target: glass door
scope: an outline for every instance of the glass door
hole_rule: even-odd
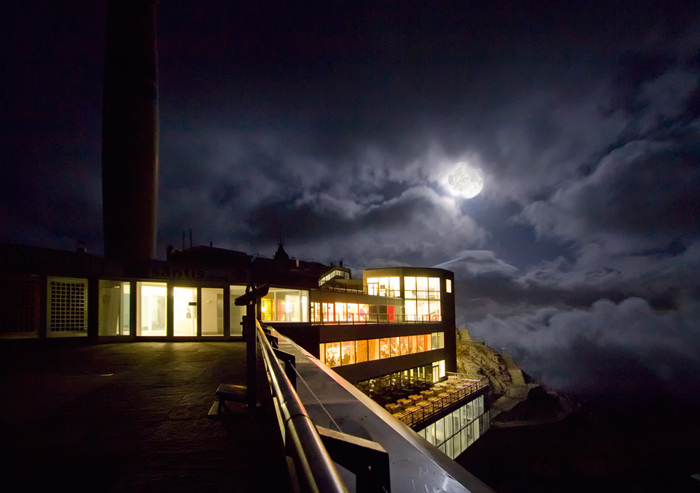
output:
[[[191,337],[197,335],[197,288],[185,287],[173,287],[173,329],[175,337]]]

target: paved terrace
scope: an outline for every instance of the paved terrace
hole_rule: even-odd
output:
[[[171,492],[250,491],[290,491],[277,423],[268,393],[263,399],[263,410],[251,417],[241,405],[234,405],[232,413],[224,419],[207,418],[207,412],[215,400],[214,393],[220,383],[245,384],[245,347],[243,343],[132,343],[89,345],[81,341],[0,341],[0,483],[5,491],[166,491]]]

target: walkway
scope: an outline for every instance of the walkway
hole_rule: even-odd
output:
[[[208,418],[207,413],[214,400],[214,393],[219,383],[245,384],[245,346],[241,343],[134,343],[87,345],[80,341],[3,341],[0,345],[0,429],[0,471],[6,491],[148,491],[188,492],[239,491],[288,491],[287,474],[275,415],[266,396],[264,410],[252,417],[240,405],[225,419]]]

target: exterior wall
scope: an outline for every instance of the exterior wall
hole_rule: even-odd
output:
[[[446,349],[438,349],[420,353],[401,356],[344,366],[338,366],[333,368],[334,371],[350,382],[354,384],[360,381],[378,377],[388,374],[430,364],[437,361],[446,360]]]

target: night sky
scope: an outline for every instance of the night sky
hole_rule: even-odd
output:
[[[506,348],[526,371],[558,389],[589,392],[666,389],[686,396],[700,385],[700,2],[695,1],[361,2],[292,2],[161,0],[158,5],[160,105],[160,179],[158,253],[164,259],[167,244],[180,248],[182,231],[192,229],[195,243],[271,256],[281,238],[289,255],[326,262],[342,260],[359,275],[362,268],[405,265],[445,267],[455,272],[459,324],[497,348]],[[0,241],[73,250],[80,241],[94,254],[102,254],[100,142],[106,1],[14,1],[0,4]],[[460,160],[481,166],[486,180],[483,192],[470,201],[451,194],[446,177]]]

